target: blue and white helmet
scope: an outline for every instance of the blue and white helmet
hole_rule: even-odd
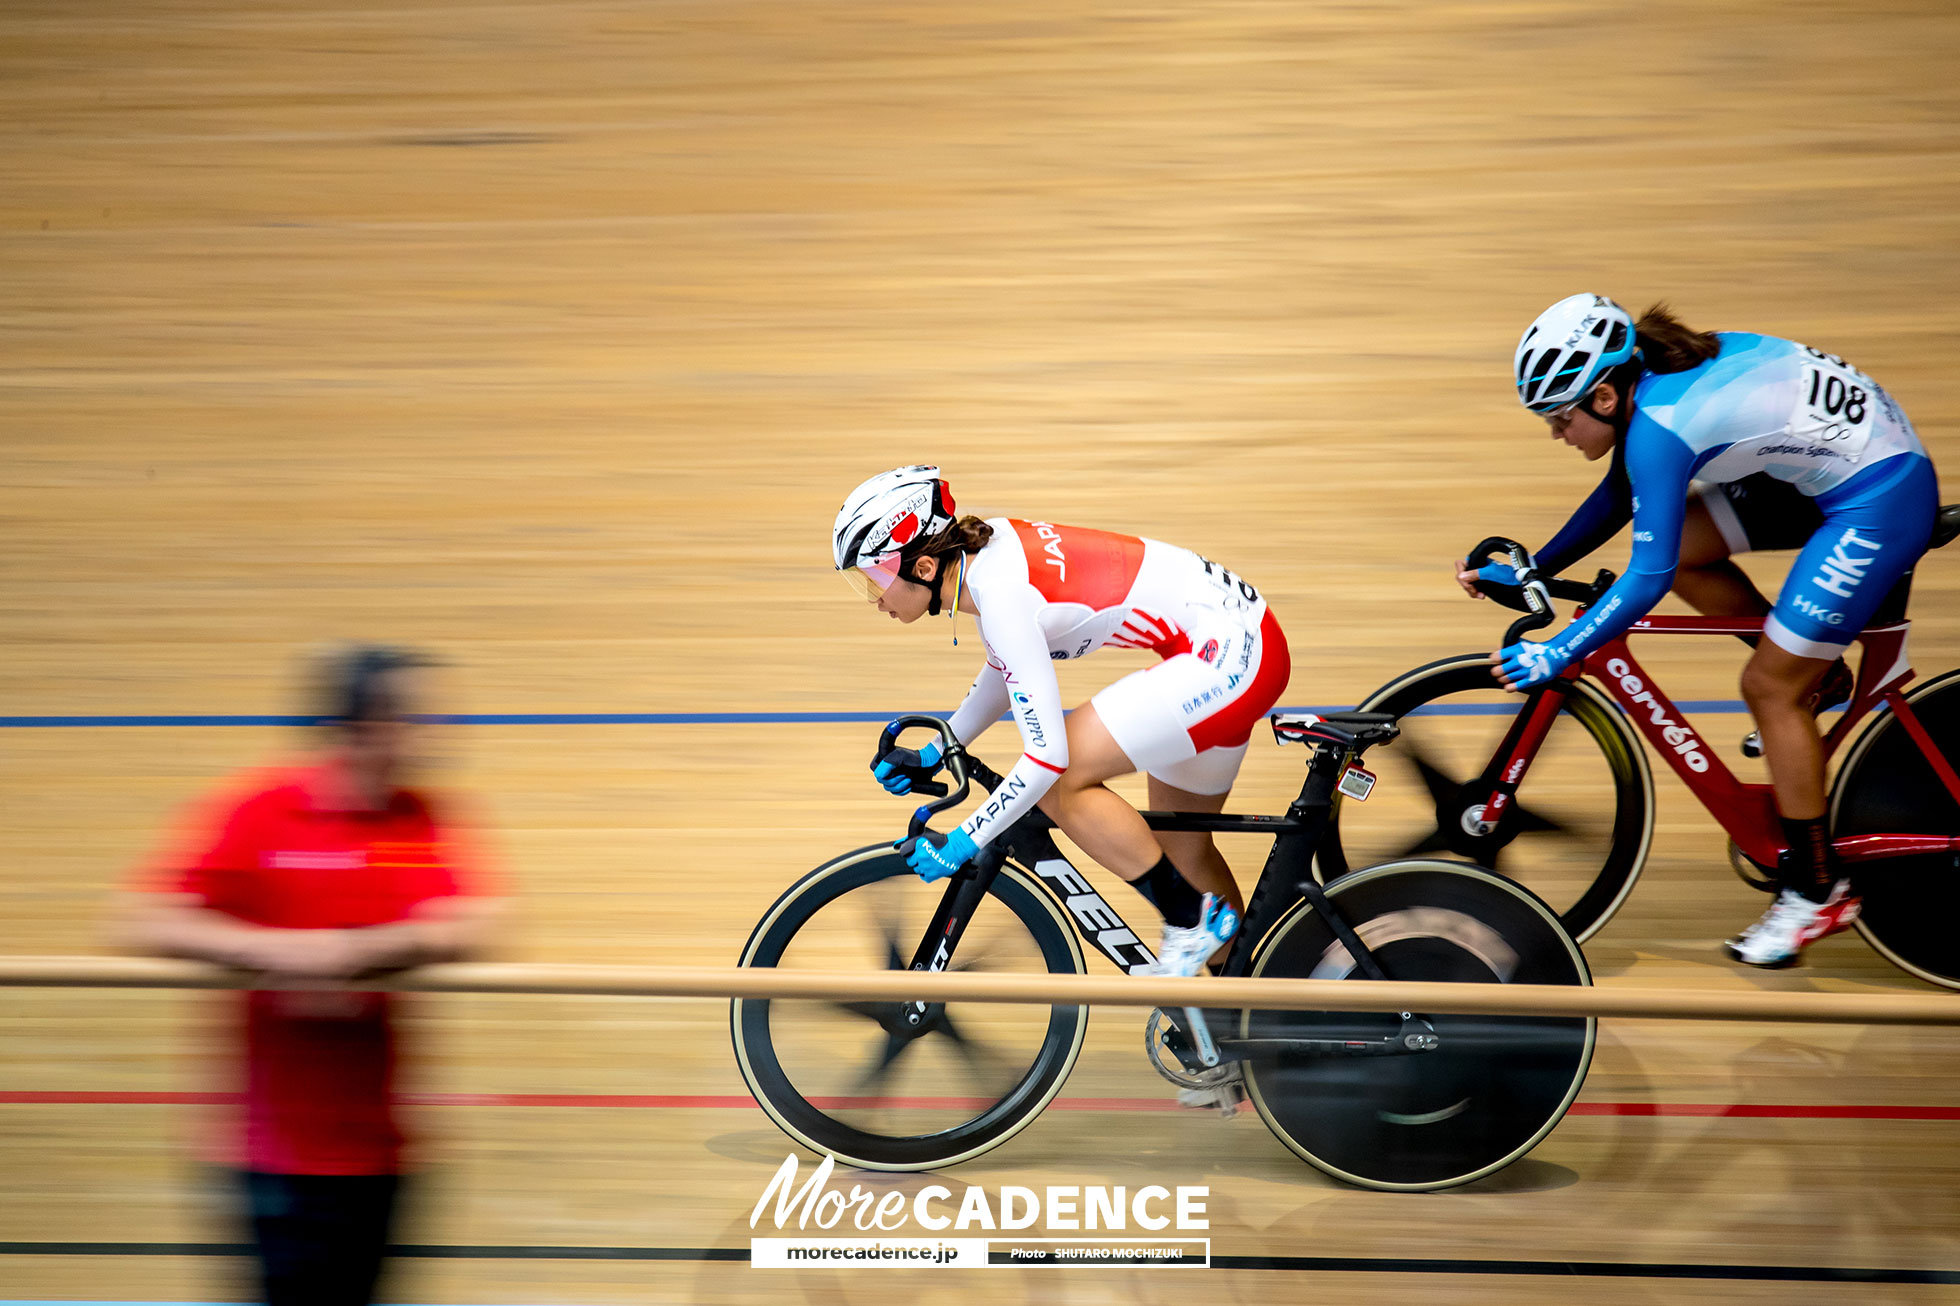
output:
[[[1606,372],[1633,357],[1636,352],[1634,321],[1625,308],[1604,296],[1578,293],[1561,300],[1543,312],[1522,335],[1515,355],[1514,370],[1520,401],[1531,410],[1545,416],[1584,399]]]

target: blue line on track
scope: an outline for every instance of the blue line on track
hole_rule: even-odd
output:
[[[469,725],[667,725],[740,724],[773,725],[856,723],[883,723],[907,712],[879,711],[788,712],[473,713],[444,718],[449,723]],[[171,727],[301,727],[311,724],[312,718],[294,715],[208,714],[78,714],[0,716],[0,729]],[[1443,705],[1422,711],[1445,715],[1508,715],[1517,709],[1510,703]],[[1688,700],[1675,705],[1685,713],[1740,714],[1748,710],[1740,700]],[[1349,705],[1280,707],[1284,712],[1328,712],[1346,710]],[[945,718],[947,711],[915,713]]]

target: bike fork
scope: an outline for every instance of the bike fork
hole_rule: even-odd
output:
[[[1474,819],[1466,812],[1463,818],[1465,832],[1477,836],[1489,835],[1496,831],[1538,749],[1546,737],[1576,679],[1571,675],[1559,677],[1533,693],[1524,710],[1517,715],[1481,780],[1489,787],[1489,796]]]
[[[971,870],[958,873],[952,878],[908,968],[912,971],[942,972],[947,969],[954,951],[1003,862],[999,855],[989,856],[984,852],[973,862]],[[904,1005],[903,1014],[906,1025],[914,1030],[923,1027],[934,1003],[915,1001]]]

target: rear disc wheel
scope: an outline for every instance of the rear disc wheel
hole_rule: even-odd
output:
[[[1275,1135],[1292,1151],[1329,1174],[1358,1186],[1397,1191],[1431,1190],[1473,1182],[1522,1157],[1554,1128],[1579,1092],[1590,1064],[1596,1029],[1591,1018],[1480,1016],[1423,1013],[1440,1042],[1434,1051],[1347,1057],[1308,1051],[1255,1057],[1245,1063],[1248,1094]],[[1591,984],[1583,955],[1547,905],[1513,882],[1478,868],[1442,861],[1407,861],[1356,871],[1328,888],[1328,896],[1391,980],[1460,983]],[[1251,974],[1271,978],[1353,978],[1357,966],[1320,913],[1303,902],[1276,926],[1253,959]],[[1238,1018],[1245,1039],[1379,1040],[1403,1029],[1394,1013],[1248,1012]]]
[[[1849,863],[1849,876],[1862,901],[1856,928],[1877,951],[1913,975],[1945,988],[1960,989],[1960,935],[1953,926],[1960,912],[1960,858],[1944,853]],[[1834,837],[1873,833],[1960,835],[1960,807],[1896,715],[1888,711],[1859,735],[1839,772],[1831,794],[1831,831]],[[1960,765],[1960,670],[1924,682],[1905,696],[1908,705],[1949,764]]]

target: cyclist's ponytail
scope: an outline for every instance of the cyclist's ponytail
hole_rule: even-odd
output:
[[[965,566],[964,554],[982,549],[991,541],[995,530],[981,518],[970,515],[959,518],[914,550],[908,549],[906,566],[909,574],[912,559],[931,557],[939,559],[940,565],[935,580],[926,583],[932,585],[928,615],[939,616],[944,605],[947,578],[954,574],[956,562],[960,579],[956,582],[955,595],[964,584]]]
[[[919,556],[941,556],[954,552],[975,552],[986,546],[993,538],[994,528],[979,517],[969,515],[961,517],[918,550]]]
[[[1689,370],[1719,355],[1721,342],[1714,334],[1696,331],[1679,321],[1664,302],[1656,302],[1639,317],[1635,324],[1636,343],[1644,369],[1649,372],[1664,374]]]

